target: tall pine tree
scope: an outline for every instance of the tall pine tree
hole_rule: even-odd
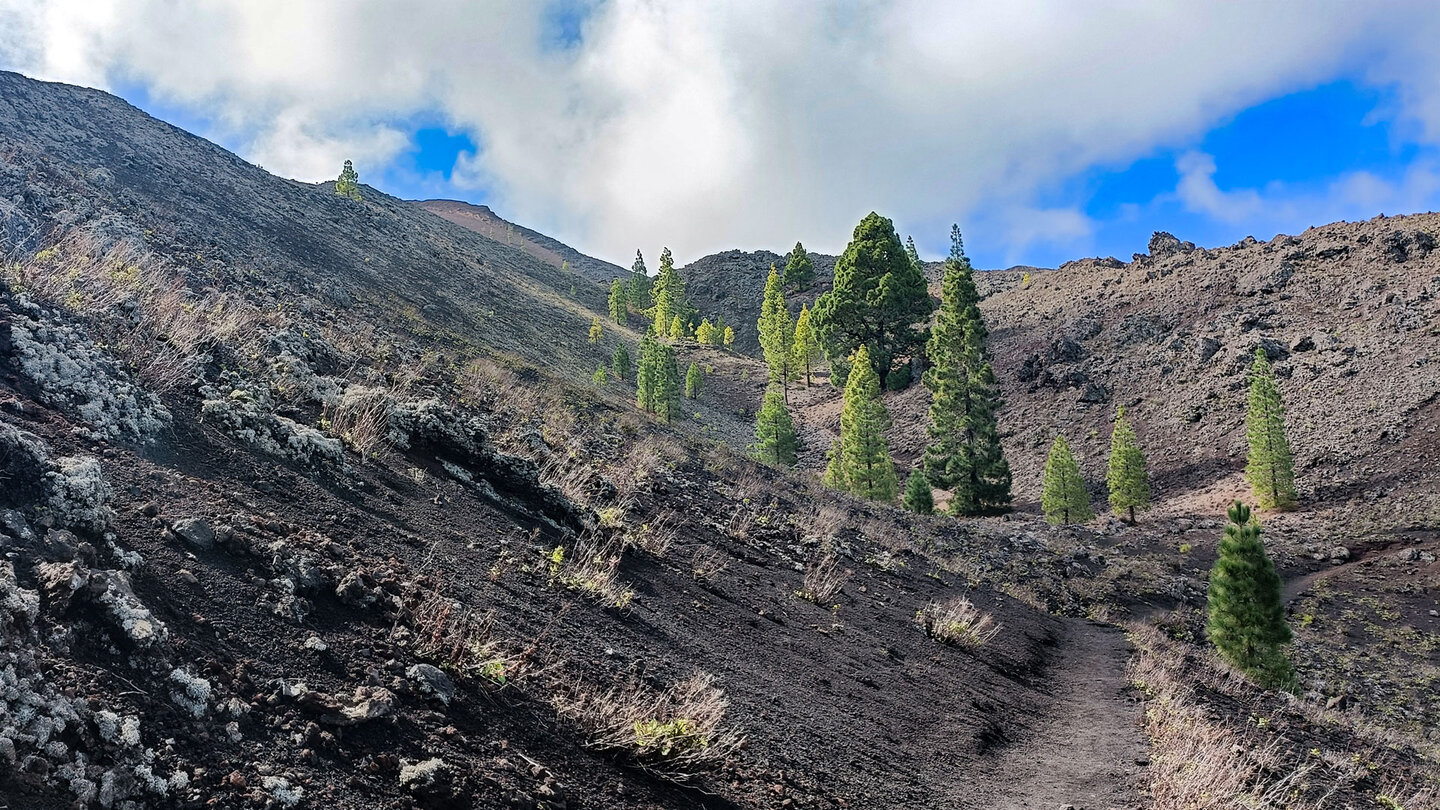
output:
[[[890,454],[886,432],[890,426],[890,418],[881,399],[879,377],[863,344],[847,362],[851,369],[845,388],[841,419],[841,434],[829,450],[829,461],[824,476],[825,485],[868,499],[885,502],[893,501],[897,495],[898,482]]]
[[[623,342],[618,342],[612,354],[611,372],[615,379],[622,382],[628,381],[631,367],[631,357]]]
[[[624,283],[617,277],[611,286],[608,298],[608,309],[613,322],[619,325],[625,325],[627,321],[628,292]]]
[[[796,320],[792,344],[793,366],[797,373],[803,369],[806,388],[810,386],[813,366],[822,356],[821,348],[812,327],[812,319],[810,311],[802,304],[802,309]]]
[[[651,282],[641,251],[637,249],[636,257],[633,264],[627,290],[629,307],[642,314],[651,308]]]
[[[671,251],[667,247],[662,250],[659,262],[659,270],[652,289],[654,331],[661,336],[666,336],[669,332],[674,318],[682,315],[686,304],[684,284],[674,266]]]
[[[781,393],[772,386],[767,389],[761,409],[757,415],[753,453],[760,460],[777,465],[794,466],[797,460],[798,440],[792,419]]]
[[[1118,409],[1114,424],[1107,473],[1107,483],[1109,490],[1109,502],[1115,515],[1128,516],[1130,524],[1136,523],[1136,512],[1148,508],[1151,496],[1146,462],[1123,406]]]
[[[1075,524],[1087,522],[1094,517],[1090,504],[1090,497],[1076,459],[1063,435],[1056,435],[1044,469],[1041,505],[1047,520],[1053,524]]]
[[[1246,426],[1249,449],[1245,476],[1262,508],[1286,508],[1294,505],[1296,499],[1293,460],[1285,429],[1285,410],[1272,368],[1263,350],[1257,348],[1251,369]]]
[[[814,264],[803,246],[798,240],[792,251],[788,254],[783,276],[784,284],[800,291],[806,290],[814,281],[815,275]]]
[[[979,296],[974,283],[972,267],[964,252],[958,225],[952,228],[950,254],[945,263],[940,309],[926,348],[931,365],[922,379],[932,396],[924,469],[931,484],[952,491],[950,510],[955,515],[976,515],[1004,510],[1010,503],[1011,474],[1000,439],[996,413],[1001,403],[985,343],[988,334],[978,307]]]
[[[815,302],[811,321],[832,368],[832,383],[843,386],[849,374],[849,359],[858,348],[865,347],[883,387],[894,367],[897,358],[919,349],[923,334],[915,326],[928,318],[932,308],[924,278],[910,261],[890,220],[872,212],[857,225],[851,241],[836,264],[834,287]]]
[[[640,352],[641,356],[637,377],[637,405],[669,422],[680,412],[680,397],[682,381],[673,348],[648,334],[642,340]]]
[[[591,344],[597,344],[603,336],[603,328],[599,317],[592,317],[592,323],[589,329],[588,335],[588,339]]]
[[[658,395],[657,391],[659,364],[657,355],[658,341],[648,332],[642,336],[638,352],[639,358],[637,373],[637,406],[647,412],[654,413],[657,407]]]
[[[763,354],[769,368],[769,379],[771,384],[780,386],[783,395],[788,403],[788,383],[793,376],[793,345],[794,331],[784,297],[782,281],[776,268],[773,264],[766,284],[761,313],[757,325]]]
[[[1229,519],[1209,581],[1207,635],[1223,658],[1261,685],[1268,688],[1292,686],[1293,670],[1283,647],[1293,638],[1286,619],[1280,580],[1261,540],[1261,527],[1252,520],[1251,509],[1237,501],[1228,512]]]

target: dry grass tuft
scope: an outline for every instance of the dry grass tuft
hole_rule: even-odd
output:
[[[634,591],[624,586],[618,579],[618,570],[621,559],[621,547],[617,544],[609,543],[595,533],[586,533],[578,539],[571,553],[559,545],[546,556],[550,583],[587,594],[611,606],[622,609],[628,608],[634,597]]]
[[[824,544],[834,538],[849,521],[848,511],[836,505],[827,503],[801,513],[794,518],[794,524],[801,541]]]
[[[852,576],[852,572],[841,568],[837,557],[832,551],[826,551],[807,567],[801,589],[796,592],[796,596],[819,605],[828,605],[841,591],[845,582]]]
[[[586,746],[594,750],[621,753],[646,772],[666,780],[683,783],[724,766],[745,741],[739,733],[722,727],[728,702],[712,676],[699,672],[661,692],[636,683],[602,692],[582,685],[551,699],[558,713],[579,725],[586,735]]]
[[[692,557],[691,569],[692,577],[697,581],[711,584],[728,568],[729,560],[724,554],[713,548],[705,546],[696,550]]]
[[[325,410],[331,431],[366,460],[385,446],[389,432],[389,419],[395,398],[389,390],[362,386],[349,386],[339,404]]]
[[[974,648],[987,644],[999,634],[1001,626],[994,622],[993,616],[978,609],[967,597],[955,597],[943,602],[932,602],[917,611],[916,620],[931,637],[944,643]]]

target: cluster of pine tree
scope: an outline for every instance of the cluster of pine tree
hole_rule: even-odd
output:
[[[642,253],[638,249],[628,281],[617,278],[612,281],[608,297],[608,310],[611,320],[620,325],[628,325],[632,312],[645,319],[647,330],[659,337],[675,341],[692,338],[702,345],[731,348],[735,339],[735,331],[718,316],[713,322],[708,318],[702,318],[686,297],[684,282],[675,267],[669,247],[662,249],[659,273],[652,279],[648,274]]]

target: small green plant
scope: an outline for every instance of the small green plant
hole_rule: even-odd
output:
[[[1181,543],[1179,546],[1179,552],[1183,554],[1187,554],[1191,552],[1193,548],[1192,544],[1188,543]]]
[[[547,556],[549,579],[552,583],[558,578],[565,560],[565,551],[563,546],[556,546]]]
[[[1375,798],[1378,806],[1391,810],[1405,810],[1402,804],[1397,800],[1385,794],[1377,794]]]
[[[691,748],[703,748],[708,746],[709,741],[697,733],[697,727],[693,720],[686,718],[677,718],[667,721],[648,719],[636,722],[634,728],[637,749],[643,754],[650,754],[662,757],[669,757],[676,753]]]

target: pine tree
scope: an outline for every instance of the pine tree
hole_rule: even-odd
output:
[[[959,515],[975,515],[1004,510],[1010,502],[1011,475],[1000,438],[996,414],[1001,403],[985,343],[988,334],[978,308],[979,297],[974,284],[972,268],[964,252],[958,225],[951,230],[951,250],[944,267],[940,310],[925,349],[931,363],[922,380],[932,394],[924,469],[931,484],[951,491],[950,512]]]
[[[905,244],[906,254],[918,273],[923,277],[924,273],[924,266],[919,256],[912,236],[907,236]]]
[[[345,160],[340,174],[333,189],[337,195],[360,201],[362,198],[359,186],[358,174],[350,160]]]
[[[1094,517],[1090,504],[1090,497],[1076,459],[1063,435],[1056,435],[1044,469],[1041,504],[1047,520],[1053,524],[1075,524],[1087,522]]]
[[[695,362],[691,362],[685,374],[684,393],[685,397],[691,399],[698,399],[703,382],[703,372]]]
[[[726,326],[723,331],[722,338],[723,347],[727,349],[732,349],[736,337],[734,329],[730,326]]]
[[[793,466],[797,460],[798,440],[792,419],[781,393],[771,386],[767,391],[761,408],[757,416],[753,452],[756,458],[771,464]]]
[[[597,387],[602,386],[607,382],[607,371],[606,367],[602,362],[597,368],[592,377],[592,381]]]
[[[822,357],[821,349],[812,327],[812,317],[810,311],[802,304],[802,309],[796,320],[792,342],[793,366],[797,371],[803,368],[804,372],[805,386],[810,387],[813,364]]]
[[[600,318],[597,316],[592,318],[592,323],[589,330],[588,339],[591,344],[598,344],[603,334],[603,329],[601,323]]]
[[[662,336],[667,334],[673,318],[681,314],[686,302],[684,284],[674,266],[670,250],[667,246],[661,252],[659,270],[652,289],[654,316],[653,322],[656,333]]]
[[[667,331],[668,337],[673,341],[677,341],[683,339],[686,335],[685,326],[679,315],[676,315],[671,318]]]
[[[1110,504],[1115,514],[1128,517],[1130,523],[1136,523],[1136,511],[1148,508],[1150,501],[1150,492],[1146,462],[1132,426],[1125,417],[1125,410],[1123,406],[1118,409],[1113,429],[1107,476]]]
[[[611,286],[608,298],[608,307],[610,316],[613,322],[622,326],[627,323],[627,314],[628,294],[625,284],[617,277]]]
[[[824,481],[827,486],[865,498],[885,502],[894,501],[898,482],[890,454],[886,433],[890,426],[890,418],[881,399],[879,377],[863,344],[848,361],[851,371],[845,387],[840,436],[831,447]]]
[[[631,358],[628,351],[623,343],[617,343],[612,356],[611,370],[613,375],[616,380],[623,382],[628,381],[631,367]]]
[[[909,260],[890,220],[872,212],[859,223],[847,248],[837,262],[833,289],[816,300],[811,322],[832,368],[832,383],[843,386],[849,372],[848,359],[860,346],[865,346],[884,387],[898,357],[920,348],[923,336],[914,326],[930,316],[931,303],[923,276]]]
[[[1294,680],[1293,671],[1284,649],[1293,637],[1285,617],[1281,583],[1261,539],[1261,527],[1251,520],[1251,509],[1237,501],[1228,512],[1229,518],[1209,580],[1207,636],[1224,659],[1266,688],[1290,687]]]
[[[657,341],[655,345],[658,362],[658,367],[655,375],[656,383],[656,414],[666,422],[670,422],[681,413],[680,402],[682,390],[682,381],[674,349],[670,346]]]
[[[656,411],[657,395],[657,375],[659,364],[657,353],[657,341],[648,332],[642,336],[639,351],[639,360],[637,374],[637,406],[646,411],[652,413]]]
[[[761,313],[757,325],[763,354],[769,368],[769,379],[771,384],[780,386],[782,394],[788,403],[788,383],[792,377],[794,331],[784,297],[781,278],[773,263],[766,284]]]
[[[934,505],[932,489],[930,484],[922,470],[916,467],[907,480],[905,490],[902,500],[903,505],[909,510],[918,514],[927,515],[932,514],[934,510]]]
[[[716,330],[707,317],[701,321],[697,328],[695,334],[697,342],[703,345],[712,346],[717,345]]]
[[[815,275],[814,264],[803,246],[798,240],[792,251],[788,254],[783,276],[784,284],[800,291],[807,289],[814,281]]]
[[[1272,368],[1263,350],[1257,348],[1251,369],[1246,426],[1249,449],[1245,475],[1262,509],[1286,508],[1296,503],[1293,460],[1285,429],[1285,410]]]
[[[652,306],[651,295],[651,281],[641,253],[637,248],[636,258],[632,265],[631,277],[627,286],[628,304],[630,308],[638,312],[645,312]]]

